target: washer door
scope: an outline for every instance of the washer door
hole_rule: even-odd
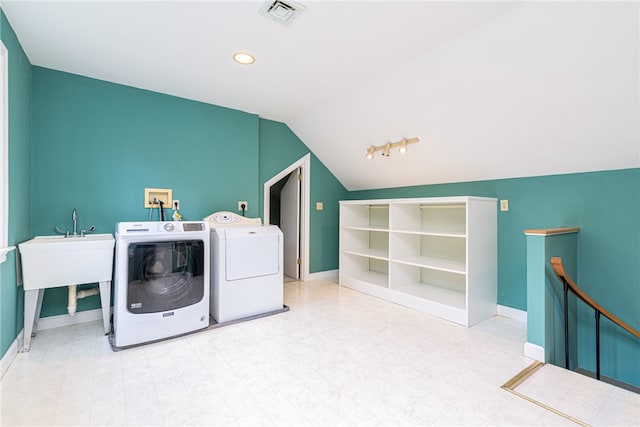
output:
[[[204,242],[200,240],[192,241],[131,243],[128,247],[127,310],[134,314],[165,312],[196,304],[204,298]]]

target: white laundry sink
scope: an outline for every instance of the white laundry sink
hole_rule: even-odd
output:
[[[113,264],[113,254],[115,243],[113,235],[109,234],[97,234],[80,237],[48,236],[39,236],[18,245],[21,256],[24,289],[29,290],[56,287],[77,284],[111,281]]]

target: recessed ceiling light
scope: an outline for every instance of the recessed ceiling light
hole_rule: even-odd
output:
[[[248,53],[242,52],[238,52],[233,55],[233,59],[238,63],[247,65],[255,62],[255,57]]]

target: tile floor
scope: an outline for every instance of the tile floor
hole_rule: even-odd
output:
[[[19,354],[0,383],[0,425],[124,425],[330,426],[351,425],[374,426],[451,425],[576,425],[572,422],[501,389],[501,385],[533,361],[522,356],[525,335],[524,324],[498,316],[469,329],[338,286],[331,281],[285,283],[285,303],[291,308],[288,312],[113,353],[97,322],[42,331],[33,339],[31,352]],[[570,372],[576,387],[566,390],[559,399],[575,396],[579,402],[571,415],[594,425],[638,425],[640,421],[640,397],[613,387],[604,392],[589,379]],[[545,390],[558,389],[552,373],[542,378],[532,377],[518,388],[536,394],[536,382]],[[586,389],[586,393],[576,396],[576,389]],[[566,385],[565,374],[557,376]]]

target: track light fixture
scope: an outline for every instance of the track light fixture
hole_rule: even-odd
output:
[[[404,138],[400,141],[392,143],[386,143],[385,145],[377,146],[372,146],[367,150],[366,159],[373,159],[375,151],[382,151],[381,155],[389,158],[391,149],[398,148],[399,152],[402,154],[406,153],[407,149],[407,145],[419,142],[419,139],[416,137],[408,139]]]

